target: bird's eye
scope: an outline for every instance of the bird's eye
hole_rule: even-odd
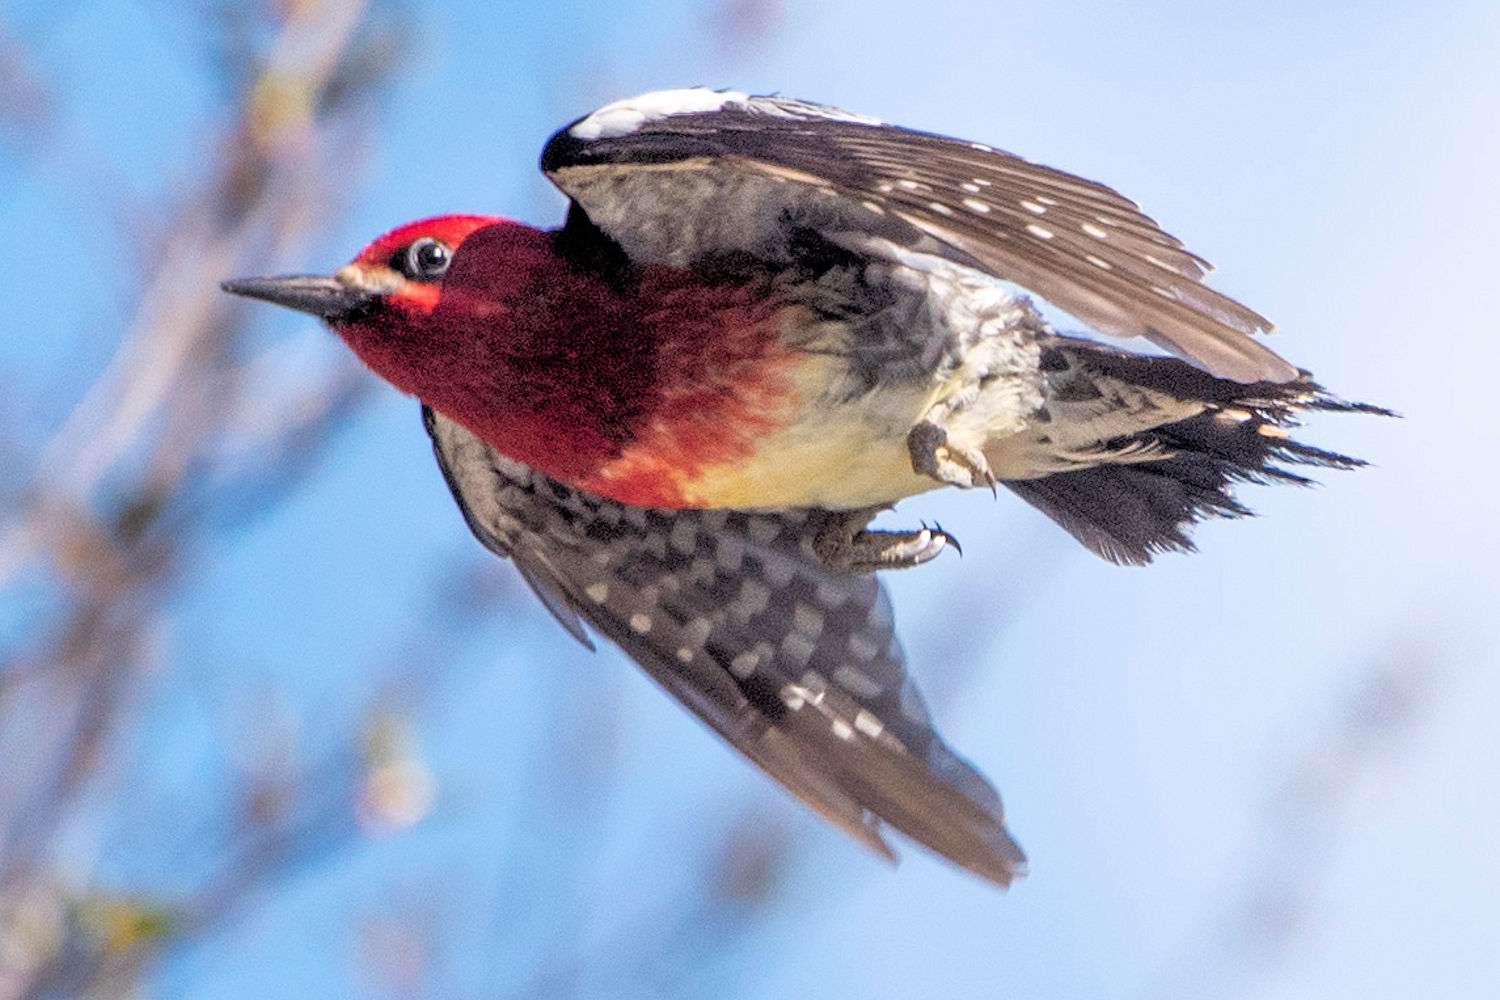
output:
[[[439,279],[447,270],[452,260],[452,252],[448,245],[432,237],[425,237],[412,242],[399,257],[397,266],[407,277],[418,280],[429,281]]]

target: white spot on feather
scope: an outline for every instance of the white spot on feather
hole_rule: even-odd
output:
[[[779,694],[783,702],[790,710],[797,711],[807,704],[817,706],[822,703],[825,691],[820,687],[807,684],[805,675],[803,684],[787,683],[781,689]]]
[[[798,667],[805,667],[810,660],[816,646],[815,641],[810,637],[797,632],[792,632],[783,637],[780,648],[782,655],[787,662]]]
[[[697,542],[697,533],[695,525],[690,518],[681,517],[676,519],[670,533],[670,542],[673,549],[685,555],[691,555],[695,551]]]
[[[1083,223],[1080,228],[1085,234],[1095,238],[1103,240],[1108,238],[1108,233],[1100,227],[1090,223]]]
[[[847,644],[851,654],[859,660],[868,661],[873,660],[881,651],[881,647],[862,634],[856,633],[849,636]]]
[[[758,642],[752,649],[736,654],[729,663],[729,670],[735,676],[743,680],[753,675],[757,668],[770,659],[775,652],[769,642],[763,640]]]
[[[758,581],[748,577],[741,581],[740,592],[731,606],[731,610],[744,622],[766,610],[771,594],[770,589]]]
[[[965,198],[963,204],[972,211],[981,214],[987,214],[991,211],[991,207],[987,203],[974,198]]]
[[[740,568],[745,552],[746,546],[743,538],[733,534],[724,534],[717,537],[715,549],[715,558],[719,566],[729,572],[737,572]]]
[[[1044,227],[1034,224],[1027,224],[1026,229],[1029,233],[1038,238],[1044,240],[1050,240],[1054,238],[1054,233],[1050,230]]]
[[[824,606],[829,608],[836,607],[844,603],[849,598],[849,588],[841,579],[823,579],[818,581],[815,590],[815,599]]]
[[[833,679],[837,684],[856,696],[863,698],[873,698],[879,695],[882,690],[881,686],[868,676],[848,664],[842,664],[833,671]]]
[[[691,620],[682,630],[682,638],[685,643],[695,646],[701,646],[711,633],[713,628],[713,622],[708,618],[700,616]]]
[[[822,631],[825,623],[825,617],[822,611],[805,603],[798,602],[793,609],[793,627],[799,632],[812,638],[816,638]]]
[[[759,663],[759,656],[754,652],[742,652],[733,657],[728,666],[729,671],[735,676],[743,680],[753,675]]]
[[[767,581],[773,586],[779,588],[789,585],[796,572],[796,565],[792,560],[777,552],[771,551],[761,553],[762,571]]]
[[[1042,215],[1046,213],[1047,209],[1045,205],[1026,199],[1022,199],[1019,203],[1024,209],[1036,215]]]
[[[628,621],[629,627],[634,631],[643,635],[649,633],[653,624],[651,617],[644,613],[637,613],[631,615]]]

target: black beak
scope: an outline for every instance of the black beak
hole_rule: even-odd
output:
[[[236,295],[262,300],[303,312],[331,321],[349,317],[372,304],[376,298],[375,294],[329,276],[282,276],[231,280],[220,283],[223,291]]]

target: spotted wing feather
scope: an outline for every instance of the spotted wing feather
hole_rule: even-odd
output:
[[[660,92],[608,106],[556,133],[545,147],[541,165],[549,177],[636,260],[688,265],[696,255],[744,251],[775,261],[792,255],[796,231],[809,228],[849,245],[852,233],[940,256],[1026,287],[1101,332],[1118,336],[1142,336],[1221,377],[1247,382],[1295,379],[1297,370],[1253,337],[1272,328],[1264,317],[1201,283],[1209,265],[1141,212],[1134,202],[1104,186],[980,144],[898,127],[829,107],[789,99],[696,89]]]
[[[573,490],[499,454],[456,423],[423,409],[440,466],[472,530],[487,547],[513,561],[561,623],[582,639],[582,622],[615,643],[721,736],[820,813],[872,849],[893,858],[880,833],[881,819],[975,873],[1007,885],[1025,860],[1004,828],[1000,799],[983,777],[950,751],[931,726],[922,699],[907,676],[887,597],[876,578],[831,573],[811,553],[818,514],[654,510],[627,506]]]

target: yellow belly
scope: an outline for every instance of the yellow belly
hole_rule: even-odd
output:
[[[915,473],[903,437],[893,439],[872,434],[870,428],[857,422],[807,422],[774,434],[748,460],[712,467],[685,483],[683,492],[695,506],[741,508],[817,507],[848,509],[887,503],[938,487],[939,483]]]
[[[941,484],[914,472],[905,436],[933,401],[938,391],[929,385],[879,389],[847,400],[831,388],[843,372],[840,362],[817,357],[798,366],[793,378],[797,389],[786,402],[789,421],[758,439],[754,451],[744,458],[707,467],[682,484],[683,493],[695,506],[741,508],[812,507],[851,509],[886,503],[936,488]]]
[[[582,487],[625,502],[654,506],[749,509],[813,507],[856,509],[889,503],[938,488],[943,483],[915,472],[907,442],[909,432],[938,401],[969,377],[959,370],[945,384],[912,380],[864,391],[851,391],[848,368],[842,358],[803,353],[779,368],[777,392],[753,399],[751,420],[741,414],[735,421],[744,427],[755,421],[763,425],[727,458],[710,460],[686,443],[702,436],[702,427],[682,420],[660,423]],[[971,406],[946,425],[950,441],[962,446],[989,449],[1012,437],[1021,425],[997,417],[984,405]],[[995,474],[1014,474],[1006,460]],[[1002,448],[991,459],[1002,459]]]

